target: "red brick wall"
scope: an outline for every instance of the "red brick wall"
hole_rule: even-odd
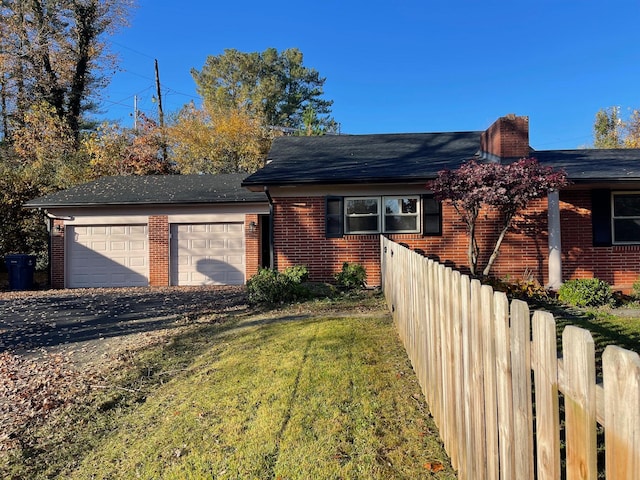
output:
[[[148,230],[149,240],[149,286],[168,286],[170,282],[169,277],[169,225],[167,216],[149,216]]]
[[[50,264],[51,287],[55,289],[61,289],[65,287],[65,280],[64,276],[65,270],[65,239],[64,224],[63,220],[54,220],[51,241],[51,266]]]
[[[640,276],[640,245],[625,245],[601,247],[594,247],[592,239],[591,198],[591,191],[565,191],[560,193],[560,201],[562,232],[562,258],[563,280],[579,278],[598,278],[612,285],[614,289],[629,292],[633,284]]]
[[[258,269],[261,264],[261,228],[268,228],[268,225],[260,225],[258,214],[247,214],[245,218],[245,279],[247,280],[257,273]],[[252,228],[251,226],[252,221],[256,227]]]
[[[324,197],[306,197],[284,198],[274,198],[274,226],[275,266],[280,270],[293,265],[305,265],[309,268],[311,281],[330,281],[346,261],[359,263],[366,267],[369,286],[380,285],[379,254],[379,235],[346,235],[341,238],[325,238],[324,207]],[[521,232],[508,234],[502,246],[500,255],[492,271],[493,276],[520,278],[527,272],[543,283],[547,280],[547,259],[548,253],[546,207],[546,199],[537,202],[530,211],[529,225],[521,225]],[[388,235],[392,240],[404,243],[413,249],[420,249],[427,255],[436,257],[463,271],[468,271],[466,229],[451,206],[443,205],[443,236],[423,236],[419,234],[404,234]],[[490,227],[496,216],[488,211],[483,211],[477,237],[484,253],[479,262],[484,265],[490,253],[486,248],[490,241],[492,246],[498,233]]]

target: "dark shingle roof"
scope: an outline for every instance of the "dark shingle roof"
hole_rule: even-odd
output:
[[[242,180],[247,174],[223,174],[217,175],[121,176],[103,177],[93,182],[77,186],[29,201],[24,206],[34,208],[45,208],[71,206],[132,205],[158,205],[257,202],[267,202],[265,193],[251,192],[241,187]]]
[[[591,182],[600,181],[640,181],[640,149],[582,149],[580,150],[560,150],[538,151],[532,152],[532,156],[542,164],[564,169],[571,180],[575,182],[587,181]]]
[[[420,181],[435,177],[436,173],[445,168],[455,168],[479,152],[481,132],[451,132],[439,133],[383,134],[304,137],[282,137],[275,139],[268,157],[269,164],[244,180],[243,185],[250,187],[268,185],[367,183],[409,181]]]

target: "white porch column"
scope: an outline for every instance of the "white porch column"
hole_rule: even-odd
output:
[[[562,284],[561,242],[561,230],[559,200],[559,191],[551,191],[548,195],[548,248],[549,252],[548,265],[549,282],[547,288],[558,289]]]

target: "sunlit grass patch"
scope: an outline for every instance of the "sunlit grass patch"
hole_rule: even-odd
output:
[[[385,316],[359,316],[347,318],[289,319],[230,324],[211,339],[212,346],[187,367],[185,372],[149,396],[145,402],[123,418],[119,428],[86,458],[70,478],[158,478],[169,479],[234,478],[428,478],[431,474],[424,465],[433,462],[448,464],[434,426],[426,411],[420,391],[390,320]],[[437,478],[456,478],[448,465]]]

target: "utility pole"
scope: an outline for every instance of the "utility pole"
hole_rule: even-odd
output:
[[[160,80],[158,62],[155,58],[155,74],[156,84],[158,103],[158,113],[161,138],[161,143],[162,159],[165,163],[167,159],[167,148],[164,136],[164,116],[162,104],[162,98]]]
[[[137,130],[138,107],[138,102],[137,95],[134,95],[134,105],[133,120],[134,130]]]
[[[164,126],[164,117],[162,103],[161,87],[160,82],[158,62],[156,58],[155,63],[155,74],[157,94],[158,102],[158,106],[159,124],[162,129]]]

